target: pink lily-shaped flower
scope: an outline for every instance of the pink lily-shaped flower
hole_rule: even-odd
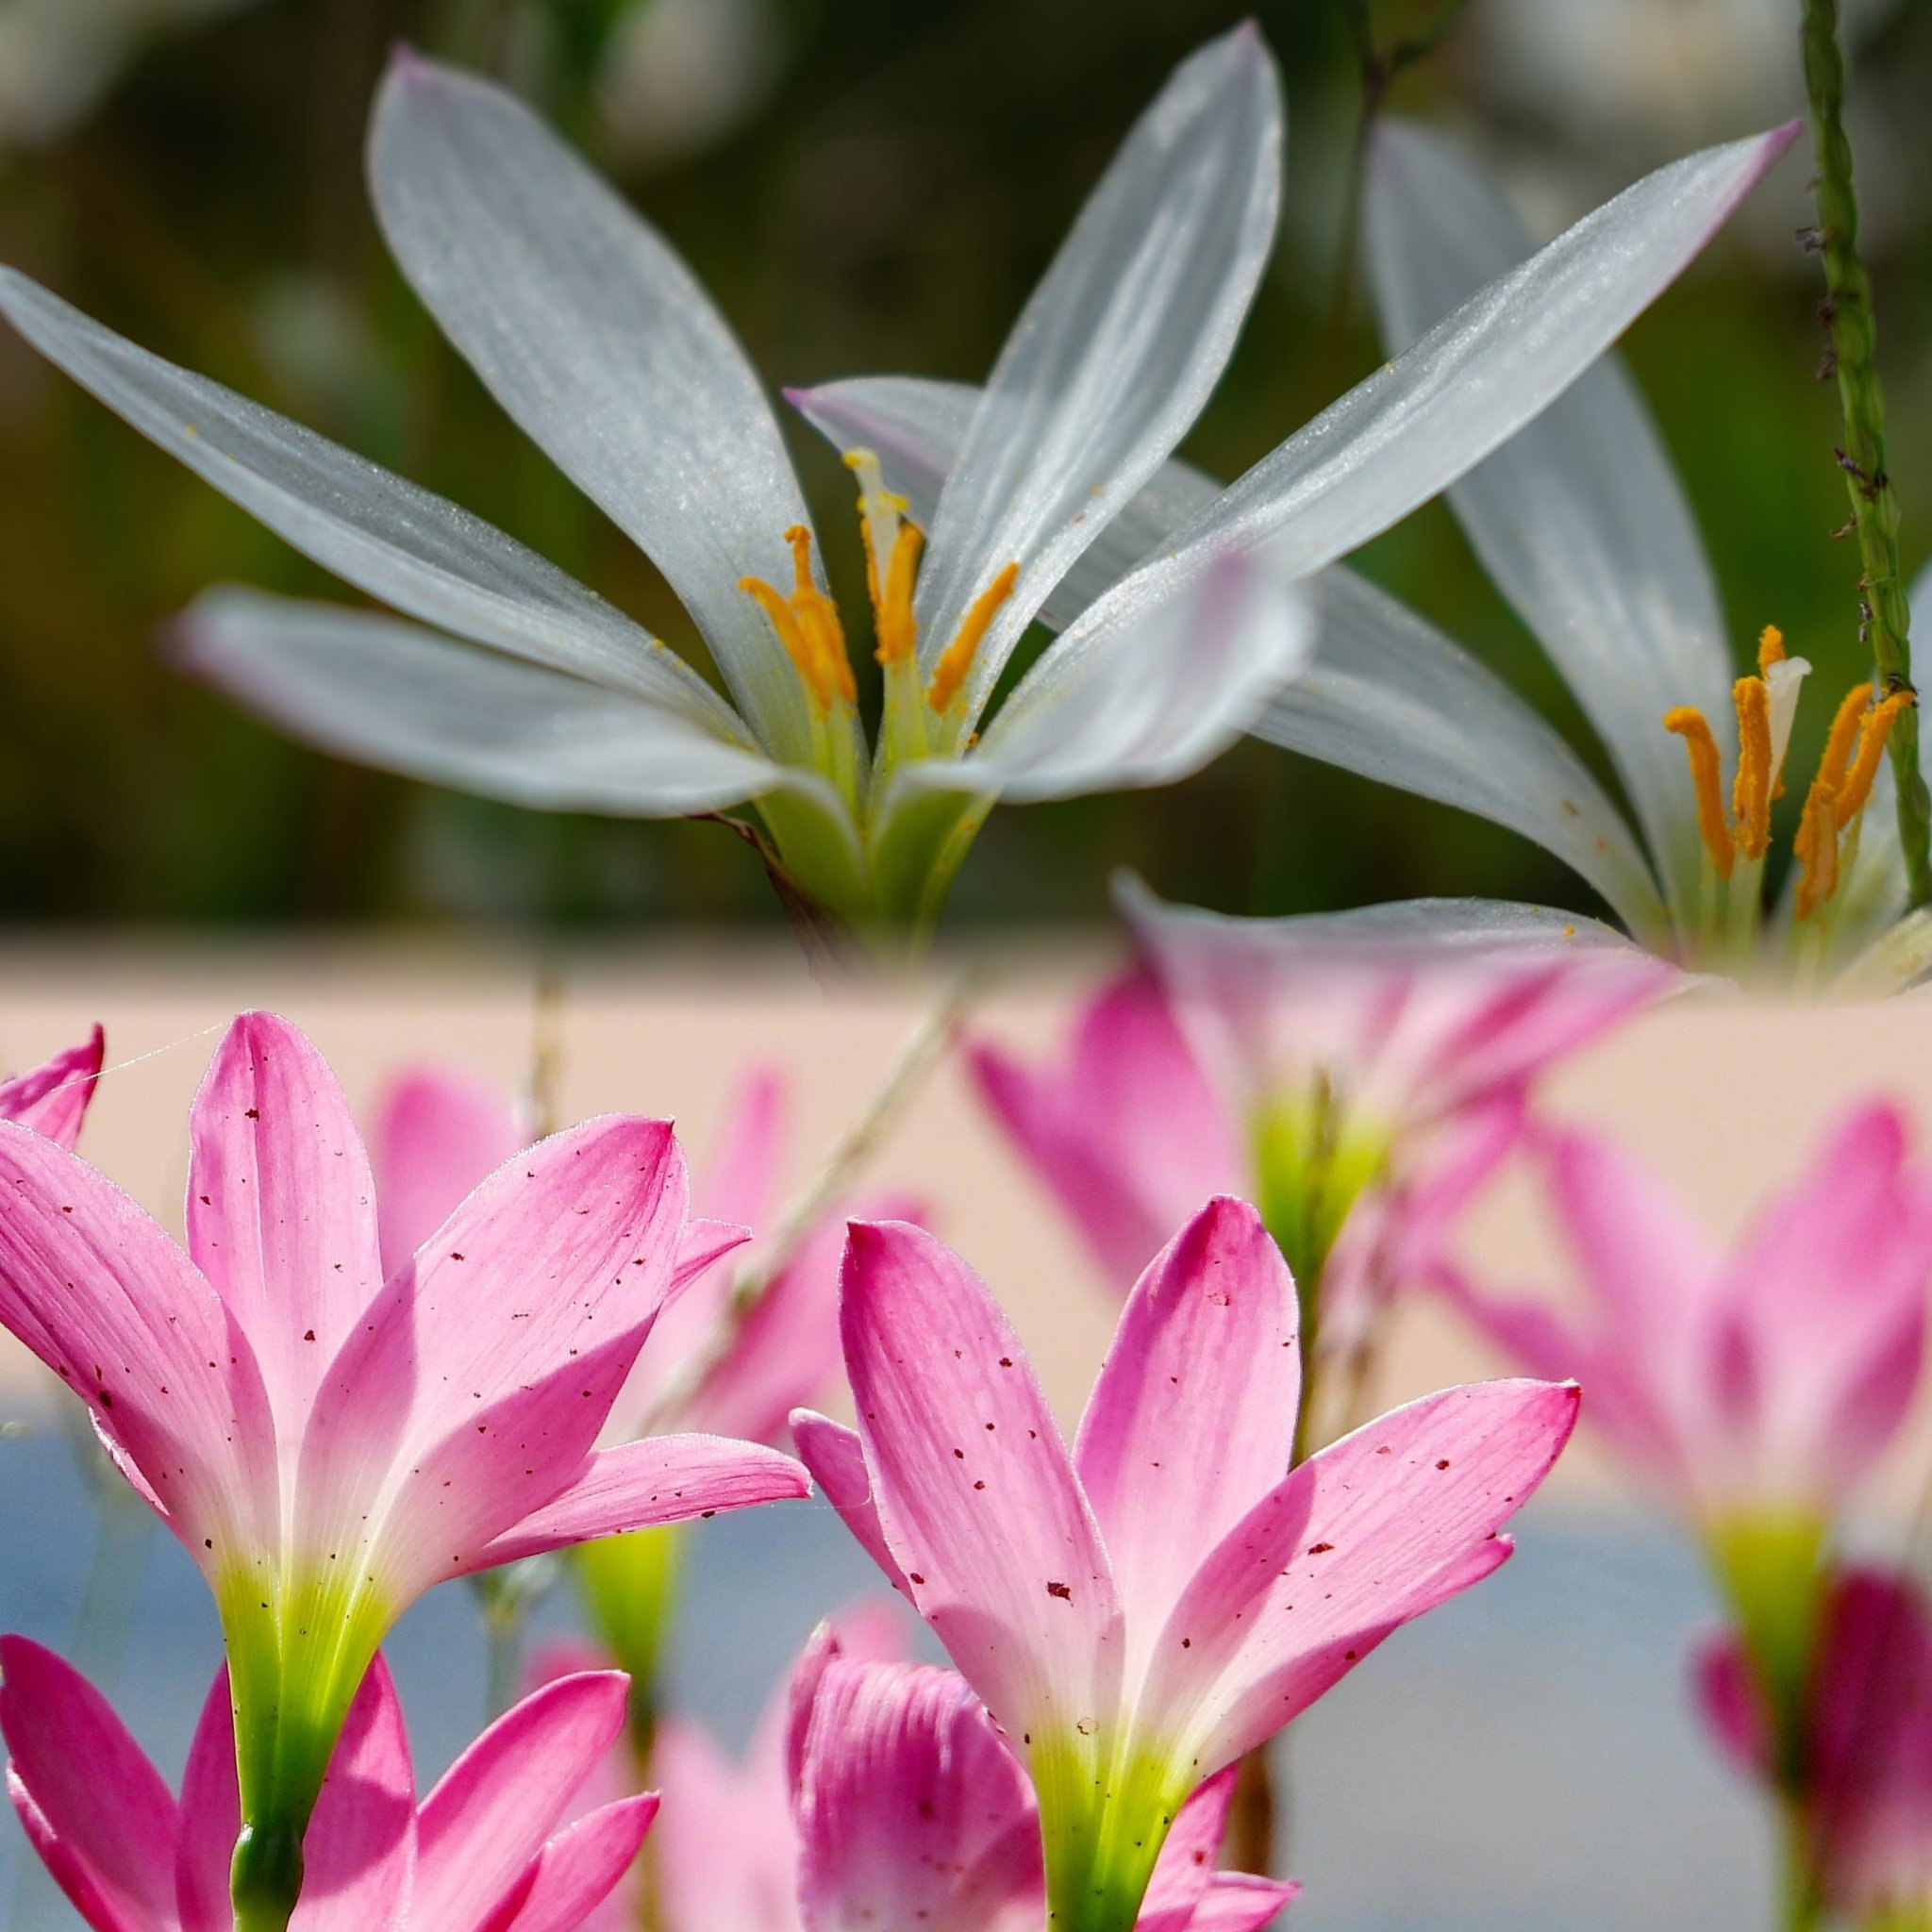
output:
[[[809,1648],[793,1679],[788,1749],[791,1808],[798,1839],[797,1920],[806,1932],[860,1932],[872,1926],[919,1926],[925,1932],[1039,1932],[1047,1902],[1038,1803],[1024,1770],[962,1676],[926,1664],[846,1657],[836,1641],[824,1636]],[[1202,1785],[1182,1807],[1158,1856],[1137,1923],[1138,1932],[1257,1932],[1299,1889],[1269,1878],[1215,1870],[1237,1775],[1233,1765]]]
[[[611,1532],[806,1492],[801,1468],[774,1450],[706,1436],[662,1436],[600,1451],[594,1444],[663,1304],[737,1234],[687,1221],[684,1163],[668,1124],[612,1115],[557,1135],[498,1168],[387,1281],[381,1274],[369,1164],[339,1086],[310,1044],[284,1021],[247,1013],[230,1027],[192,1108],[186,1254],[101,1174],[31,1132],[0,1123],[0,1319],[87,1403],[108,1453],[194,1557],[217,1597],[233,1676],[243,1826],[234,1867],[238,1926],[280,1927],[299,1892],[302,1836],[350,1701],[388,1628],[413,1599],[441,1580]]]
[[[993,1044],[977,1045],[972,1061],[981,1095],[1080,1228],[1108,1277],[1124,1293],[1185,1211],[1213,1191],[1253,1198],[1289,1260],[1303,1301],[1302,1340],[1315,1379],[1331,1359],[1361,1347],[1370,1319],[1513,1142],[1534,1083],[1551,1065],[1596,1040],[1678,982],[1668,970],[1636,953],[1543,941],[1509,924],[1457,958],[1353,919],[1237,920],[1163,905],[1131,879],[1118,892],[1139,941],[1140,961],[1085,1008],[1058,1063],[1031,1069]]]
[[[1060,1438],[1020,1343],[983,1284],[936,1239],[908,1225],[855,1224],[846,1255],[841,1330],[859,1424],[856,1433],[804,1410],[792,1419],[801,1453],[850,1528],[932,1626],[1031,1773],[1040,1804],[1049,1905],[1062,1932],[1122,1932],[1133,1924],[1167,1830],[1195,1787],[1272,1736],[1399,1625],[1491,1573],[1510,1553],[1500,1528],[1542,1480],[1574,1423],[1574,1387],[1507,1381],[1441,1391],[1385,1417],[1292,1469],[1300,1375],[1294,1284],[1253,1208],[1223,1198],[1202,1209],[1149,1268],[1130,1297],[1071,1454]]]
[[[623,1724],[625,1683],[618,1673],[579,1675],[551,1684],[515,1707],[469,1747],[419,1807],[401,1707],[378,1656],[352,1704],[308,1829],[307,1876],[290,1925],[305,1932],[576,1932],[631,1866],[658,1806],[655,1794],[624,1795],[558,1825]],[[35,1850],[93,1932],[232,1932],[228,1865],[241,1818],[227,1674],[218,1674],[192,1740],[178,1802],[98,1690],[55,1655],[20,1637],[0,1640],[0,1726],[10,1753],[7,1789]]]
[[[1591,1416],[1625,1460],[1696,1526],[1747,1641],[1762,1695],[1788,1742],[1799,1736],[1825,1584],[1824,1557],[1835,1517],[1901,1431],[1924,1375],[1928,1283],[1932,1283],[1932,1181],[1908,1157],[1907,1124],[1890,1106],[1862,1107],[1828,1137],[1797,1181],[1770,1199],[1729,1250],[1706,1238],[1656,1179],[1605,1141],[1577,1130],[1539,1129],[1530,1141],[1591,1307],[1567,1319],[1547,1303],[1499,1298],[1481,1290],[1446,1256],[1432,1263],[1433,1277],[1475,1323],[1532,1374],[1575,1374],[1591,1391]]]
[[[1932,1924],[1932,1610],[1917,1584],[1903,1576],[1859,1568],[1837,1577],[1826,1602],[1808,1695],[1802,1751],[1789,1761],[1764,1710],[1744,1643],[1729,1639],[1707,1648],[1697,1661],[1701,1702],[1713,1735],[1740,1770],[1774,1791],[1790,1815],[1805,1869],[1793,1880],[1830,1911],[1874,1932],[1908,1932]]]
[[[75,1145],[101,1071],[105,1043],[104,1031],[97,1024],[87,1040],[54,1056],[49,1061],[27,1073],[0,1080],[0,1121],[15,1122],[71,1150]]]

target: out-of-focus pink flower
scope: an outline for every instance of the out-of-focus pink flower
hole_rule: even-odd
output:
[[[308,1831],[306,1878],[291,1932],[575,1932],[630,1867],[658,1805],[654,1794],[623,1795],[558,1825],[624,1724],[625,1680],[616,1673],[578,1675],[549,1685],[514,1707],[474,1742],[418,1807],[403,1713],[379,1656],[354,1700]],[[178,1802],[100,1693],[59,1657],[21,1637],[0,1639],[0,1726],[10,1753],[8,1790],[35,1850],[93,1932],[230,1932],[229,1865],[241,1821],[233,1726],[225,1671],[214,1682],[191,1749]]]
[[[843,1222],[834,1214],[809,1229],[700,1381],[688,1381],[691,1363],[712,1343],[743,1272],[760,1265],[759,1235],[770,1232],[780,1209],[779,1175],[785,1134],[786,1083],[776,1070],[758,1069],[734,1093],[716,1144],[693,1182],[693,1211],[700,1219],[753,1229],[752,1243],[693,1274],[659,1316],[652,1341],[613,1411],[613,1433],[622,1436],[648,1416],[658,1424],[763,1441],[778,1440],[791,1408],[821,1394],[839,1374],[836,1304]],[[387,1085],[376,1105],[371,1150],[377,1185],[385,1258],[410,1254],[483,1177],[528,1140],[513,1096],[456,1069],[424,1065],[408,1071]],[[923,1220],[923,1203],[894,1194],[865,1205],[880,1218]]]
[[[848,1658],[828,1635],[809,1647],[793,1680],[788,1751],[791,1802],[798,1838],[798,1914],[806,1932],[853,1932],[864,1926],[919,1926],[925,1932],[1038,1932],[1046,1908],[1038,1801],[1024,1773],[963,1677],[925,1664]],[[1297,1892],[1293,1885],[1215,1869],[1237,1774],[1233,1766],[1205,1783],[1183,1807],[1161,1849],[1138,1920],[1139,1932],[1255,1932]]]
[[[414,1598],[441,1580],[587,1539],[807,1491],[804,1471],[772,1449],[706,1436],[664,1436],[598,1452],[597,1435],[678,1279],[738,1237],[688,1220],[683,1160],[668,1124],[611,1116],[555,1136],[498,1169],[394,1274],[383,1279],[369,1165],[339,1085],[305,1037],[272,1015],[245,1014],[230,1027],[192,1108],[186,1254],[102,1174],[38,1134],[0,1122],[0,1319],[86,1402],[108,1450],[203,1569],[223,1616],[238,1716],[244,1836],[237,1857],[237,1897],[271,1913],[299,1882],[301,1837],[353,1695],[388,1628]]]
[[[850,1528],[927,1620],[1031,1772],[1041,1805],[1050,1899],[1058,1921],[1074,1926],[1131,1924],[1169,1824],[1199,1783],[1269,1738],[1402,1624],[1492,1572],[1510,1553],[1500,1528],[1542,1480],[1574,1423],[1575,1388],[1508,1381],[1445,1391],[1382,1418],[1291,1470],[1300,1381],[1295,1293],[1279,1253],[1249,1206],[1223,1198],[1202,1209],[1148,1269],[1130,1299],[1070,1456],[1018,1341],[983,1284],[933,1237],[907,1225],[854,1224],[845,1265],[841,1324],[858,1431],[802,1410],[792,1420],[800,1452]]]
[[[1826,1602],[1813,1671],[1798,1800],[1821,1895],[1830,1907],[1858,1924],[1917,1924],[1932,1908],[1932,1607],[1910,1579],[1875,1571],[1853,1570],[1837,1579]],[[1742,1643],[1728,1637],[1706,1648],[1696,1662],[1700,1700],[1712,1732],[1734,1763],[1749,1776],[1775,1785],[1777,1752]]]
[[[104,1055],[104,1030],[97,1024],[87,1040],[59,1053],[40,1067],[23,1074],[0,1080],[0,1120],[19,1124],[71,1150],[75,1147],[101,1070]]]
[[[1928,1280],[1932,1282],[1932,1184],[1908,1158],[1907,1123],[1889,1105],[1863,1106],[1828,1136],[1796,1182],[1771,1199],[1728,1251],[1704,1236],[1655,1177],[1601,1138],[1576,1130],[1538,1129],[1530,1141],[1590,1305],[1573,1317],[1546,1303],[1506,1300],[1477,1289],[1446,1258],[1433,1272],[1457,1303],[1530,1374],[1575,1375],[1589,1391],[1589,1413],[1631,1465],[1707,1527],[1743,1516],[1827,1519],[1894,1439],[1922,1379]]]

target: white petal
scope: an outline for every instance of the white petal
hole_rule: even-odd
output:
[[[1138,571],[1083,616],[1074,630],[1111,625],[1169,595],[1229,549],[1255,553],[1289,577],[1310,574],[1382,531],[1466,473],[1560,395],[1684,268],[1791,138],[1794,126],[1696,155],[1657,172],[1591,214],[1509,275],[1502,277],[1257,464],[1176,538],[1172,550]]]
[[[1542,844],[1590,882],[1639,936],[1668,940],[1668,919],[1641,852],[1624,821],[1574,751],[1520,697],[1484,666],[1392,598],[1342,568],[1324,572],[1321,632],[1313,666],[1278,697],[1252,729],[1269,741],[1490,819]]]
[[[1020,580],[977,650],[967,687],[972,712],[984,704],[1009,653],[1046,593],[1108,519],[1134,495],[1189,429],[1221,375],[1253,296],[1273,239],[1280,192],[1282,120],[1277,78],[1259,32],[1244,25],[1186,60],[1132,131],[1008,338],[936,512],[917,595],[922,665],[929,672],[991,579],[1010,560],[1020,564]]]
[[[1236,741],[1268,703],[1308,662],[1316,628],[1315,598],[1298,587],[1276,585],[1253,565],[1232,559],[1167,607],[1152,610],[1138,626],[1114,631],[1078,650],[1054,649],[1045,654],[1005,704],[978,746],[963,759],[907,766],[903,782],[993,793],[1017,803],[1171,784],[1202,768]]]
[[[1734,754],[1733,672],[1714,581],[1683,492],[1644,403],[1618,358],[1607,356],[1542,415],[1457,485],[1450,498],[1484,564],[1571,686],[1610,753],[1676,905],[1694,905],[1703,867],[1695,802],[1681,744],[1660,727],[1672,706],[1695,705]],[[1386,338],[1397,352],[1534,251],[1534,242],[1498,190],[1446,144],[1416,128],[1384,124],[1376,139],[1369,192],[1368,258]]]
[[[947,476],[957,462],[982,391],[973,386],[908,377],[861,377],[788,392],[788,398],[836,448],[870,447],[879,456],[887,487],[907,498],[913,520],[929,526]],[[1050,628],[1062,629],[1213,500],[1224,486],[1191,465],[1170,458],[1074,559],[1037,614]]]
[[[175,367],[116,335],[15,272],[0,267],[0,308],[29,342],[124,418],[297,548],[356,587],[412,616],[517,656],[667,704],[714,731],[741,730],[731,713],[692,671],[608,604],[517,542],[455,506],[207,379]]]
[[[222,587],[202,596],[179,622],[178,648],[185,664],[285,730],[331,753],[419,778],[536,808],[654,817],[716,809],[769,791],[788,776],[760,756],[731,745],[661,707],[558,672],[539,668],[387,617]]]
[[[685,264],[625,201],[519,101],[487,82],[408,55],[395,62],[379,93],[371,135],[371,190],[391,253],[439,324],[511,416],[653,558],[696,620],[738,701],[775,756],[802,760],[808,726],[805,693],[788,660],[736,585],[746,574],[789,586],[792,568],[782,533],[809,520],[768,402],[740,346]]]

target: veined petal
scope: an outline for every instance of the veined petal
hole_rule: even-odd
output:
[[[1767,135],[1705,151],[1657,172],[1590,215],[1513,272],[1500,278],[1267,456],[1179,533],[1171,549],[1126,578],[1071,627],[1070,640],[1128,621],[1197,578],[1228,550],[1253,552],[1284,577],[1308,575],[1381,532],[1474,467],[1561,394],[1690,261],[1797,131],[1795,123]]]
[[[1510,1552],[1499,1530],[1545,1476],[1574,1426],[1578,1397],[1574,1385],[1497,1381],[1441,1391],[1383,1417],[1303,1463],[1227,1536],[1191,1579],[1160,1637],[1137,1712],[1143,1732],[1209,1774],[1271,1737],[1396,1628],[1491,1573]]]
[[[1240,1873],[1218,1873],[1213,1876],[1189,1921],[1189,1932],[1259,1932],[1282,1907],[1300,1895],[1300,1884]]]
[[[969,715],[977,715],[1025,625],[1073,559],[1171,453],[1206,403],[1232,350],[1271,247],[1281,192],[1282,108],[1272,58],[1251,24],[1207,45],[1183,64],[1132,131],[1008,338],[938,506],[917,598],[922,668],[930,675],[992,575],[1009,561],[1019,564],[1019,579],[977,649],[965,687]]]
[[[542,1141],[496,1171],[388,1285],[329,1368],[304,1440],[298,1489],[302,1534],[314,1552],[363,1551],[393,1610],[438,1577],[476,1567],[484,1549],[575,1481],[668,1291],[687,1195],[683,1163],[668,1124],[608,1116]]]
[[[60,1657],[20,1636],[0,1638],[0,1725],[8,1750],[8,1789],[16,1812],[48,1872],[94,1932],[174,1932],[176,1806],[163,1780],[101,1694]]]
[[[1178,1812],[1158,1858],[1134,1932],[1255,1932],[1299,1891],[1293,1884],[1216,1869],[1239,1770],[1231,1765],[1198,1786]]]
[[[1198,1203],[1238,1190],[1247,1172],[1232,1124],[1191,1051],[1171,1006],[1149,969],[1139,965],[1109,984],[1082,1010],[1058,1063],[1031,1068],[990,1041],[973,1045],[968,1063],[981,1100],[1001,1124],[1024,1158],[1076,1224],[1112,1284],[1124,1292]]]
[[[1199,1209],[1147,1269],[1129,1298],[1082,1421],[1074,1451],[1075,1469],[1106,1540],[1130,1635],[1129,1674],[1146,1655],[1187,1581],[1226,1533],[1282,1481],[1292,1462],[1301,1382],[1296,1292],[1284,1260],[1253,1207],[1223,1196]]]
[[[792,577],[785,530],[810,522],[768,402],[740,346],[686,265],[649,225],[519,100],[478,77],[406,54],[396,59],[379,93],[370,134],[369,175],[375,205],[392,255],[426,307],[508,413],[652,558],[698,623],[720,668],[766,747],[801,762],[808,741],[808,698],[796,673],[737,586],[747,574],[781,585]]]
[[[319,1053],[296,1028],[270,1013],[243,1013],[227,1028],[192,1108],[186,1224],[189,1254],[238,1321],[261,1368],[284,1456],[292,1461],[316,1389],[335,1354],[381,1285],[374,1183],[367,1157],[341,1088]]]
[[[662,817],[721,808],[772,789],[779,769],[743,742],[736,724],[691,717],[688,709],[566,672],[524,662],[379,615],[225,587],[204,594],[177,622],[174,639],[178,662],[291,735],[335,756],[534,809],[591,811],[616,816]]]
[[[304,1840],[304,1883],[289,1932],[398,1932],[407,1922],[416,1859],[417,1831],[413,1767],[401,1707],[384,1659],[374,1660],[350,1709]]]
[[[105,1041],[104,1030],[97,1024],[87,1040],[59,1053],[35,1070],[0,1081],[0,1119],[13,1121],[71,1150],[75,1147],[101,1070]]]
[[[542,1846],[519,1903],[506,1906],[480,1927],[478,1932],[577,1932],[622,1882],[634,1864],[660,1805],[657,1793],[646,1792],[617,1800],[575,1820]]]
[[[910,1586],[915,1604],[1020,1750],[1038,1730],[1068,1742],[1078,1725],[1091,1731],[1117,1707],[1121,1611],[1105,1545],[1031,1368],[1008,1322],[979,1279],[931,1235],[904,1224],[854,1224],[846,1261],[841,1327],[861,1438],[887,1543]]]
[[[786,392],[789,401],[837,448],[868,447],[879,456],[886,487],[908,498],[909,517],[929,527],[947,477],[957,464],[983,392],[976,386],[902,376],[854,378]],[[1171,458],[1124,503],[1069,566],[1036,614],[1053,629],[1062,629],[1219,496],[1223,485],[1190,464]]]
[[[647,1437],[591,1455],[580,1474],[560,1492],[479,1553],[475,1567],[482,1568],[627,1530],[687,1521],[769,1502],[804,1498],[811,1489],[806,1469],[791,1457],[761,1444],[717,1436],[686,1434]]]
[[[484,1927],[515,1922],[494,1917],[504,1905],[521,1903],[535,1861],[577,1790],[623,1734],[627,1681],[622,1673],[603,1672],[556,1679],[516,1705],[470,1745],[424,1801],[419,1813],[417,1872],[410,1914],[412,1923],[427,1927]]]
[[[15,1124],[0,1124],[0,1318],[93,1412],[98,1426],[198,1562],[275,1546],[276,1437],[262,1379],[246,1340],[204,1278],[154,1222],[99,1173],[65,1150]]]
[[[1188,585],[1171,602],[1143,608],[1132,622],[1066,639],[1047,651],[1003,705],[980,742],[956,764],[933,758],[902,768],[900,782],[991,792],[1018,803],[1174,783],[1195,773],[1231,746],[1309,662],[1317,639],[1313,597],[1233,555]]]
[[[1450,499],[1486,567],[1571,685],[1610,753],[1678,908],[1695,906],[1702,860],[1694,801],[1681,748],[1659,726],[1672,707],[1693,704],[1733,746],[1730,661],[1714,582],[1686,500],[1642,398],[1617,358],[1607,355],[1545,413],[1456,485]],[[1384,122],[1377,130],[1369,181],[1368,263],[1390,348],[1400,352],[1484,287],[1531,256],[1535,244],[1515,211],[1481,172],[1423,127]]]
[[[1668,939],[1669,920],[1647,861],[1623,815],[1571,747],[1493,673],[1394,599],[1348,571],[1336,569],[1322,574],[1322,625],[1312,665],[1277,695],[1252,728],[1268,741],[1489,819],[1536,841],[1572,866],[1639,935]],[[1656,737],[1670,744],[1659,711],[1652,722]]]
[[[916,1593],[886,1539],[864,1447],[858,1433],[810,1410],[802,1408],[793,1411],[789,1421],[796,1448],[812,1478],[850,1531],[895,1588],[911,1600]]]
[[[1024,1772],[962,1679],[953,1673],[916,1663],[867,1663],[834,1658],[819,1673],[804,1729],[793,1805],[800,1840],[798,1894],[805,1932],[863,1932],[866,1927],[922,1927],[927,1932],[1016,1932],[1040,1924],[1044,1905],[1040,1832],[1032,1793]]]
[[[403,613],[504,652],[655,701],[717,736],[734,732],[733,715],[696,674],[612,607],[525,548],[468,512],[212,382],[174,366],[124,340],[12,270],[0,268],[0,308],[26,341],[139,430],[323,567]]]
[[[405,1070],[387,1084],[379,1099],[370,1137],[384,1276],[393,1273],[442,1224],[479,1182],[521,1149],[528,1140],[513,1098],[503,1089],[453,1069],[425,1064]]]

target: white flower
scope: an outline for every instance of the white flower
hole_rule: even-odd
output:
[[[1660,171],[1492,285],[1193,515],[1150,530],[1141,495],[1205,403],[1225,363],[1271,246],[1279,194],[1281,113],[1274,69],[1257,33],[1243,27],[1186,61],[1127,140],[1010,336],[982,397],[953,411],[944,492],[903,476],[886,431],[841,438],[860,482],[885,699],[874,750],[859,720],[842,622],[824,591],[809,521],[763,391],[723,322],[667,245],[520,104],[483,82],[407,56],[387,79],[375,111],[370,172],[378,216],[404,274],[506,409],[658,563],[700,628],[733,702],[597,596],[455,507],[114,336],[18,275],[0,273],[0,306],[26,338],[142,430],[309,555],[415,623],[220,590],[189,614],[189,655],[204,673],[299,734],[343,754],[528,805],[650,816],[707,812],[755,800],[787,887],[855,926],[923,929],[991,803],[1170,782],[1216,757],[1306,664],[1313,635],[1305,578],[1441,491],[1546,407],[1688,262],[1788,137],[1738,143]],[[988,720],[999,675],[1036,615],[1066,629]],[[824,425],[823,391],[797,400]]]

